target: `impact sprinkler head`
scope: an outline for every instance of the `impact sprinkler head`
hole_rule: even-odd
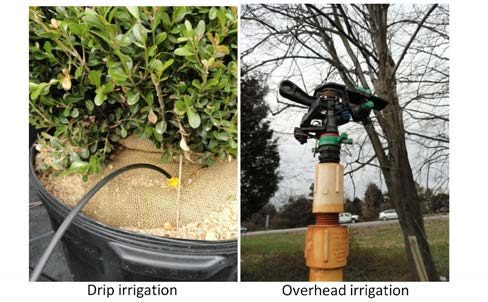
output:
[[[367,89],[348,89],[343,85],[335,83],[326,83],[316,88],[313,96],[306,93],[289,80],[285,80],[280,83],[279,91],[280,95],[294,102],[308,107],[308,111],[303,117],[299,127],[294,128],[294,137],[300,144],[305,144],[309,138],[315,138],[318,142],[316,151],[320,153],[320,162],[338,162],[339,158],[340,144],[351,144],[352,140],[348,138],[346,133],[339,135],[338,126],[344,125],[352,120],[356,122],[367,122],[370,114],[372,110],[382,110],[388,105],[387,101],[372,94]]]

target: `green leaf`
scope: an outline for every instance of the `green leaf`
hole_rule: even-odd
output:
[[[224,7],[220,7],[217,12],[217,16],[219,20],[221,27],[224,28],[226,23],[226,10]]]
[[[183,97],[184,102],[186,107],[191,107],[193,104],[193,100],[189,97],[191,96],[185,95]]]
[[[161,20],[162,20],[164,25],[169,26],[172,24],[169,16],[166,12],[165,13],[164,11],[160,13]]]
[[[201,20],[200,20],[196,28],[195,33],[198,40],[199,40],[204,36],[205,30],[205,21]]]
[[[30,82],[29,85],[29,90],[32,94],[30,96],[32,100],[36,100],[40,95],[46,95],[50,92],[50,88],[51,86],[60,82],[59,80],[51,79],[49,83],[40,83],[38,84]]]
[[[90,100],[85,100],[85,105],[89,111],[93,111],[94,109],[94,103]]]
[[[90,84],[94,85],[97,87],[99,87],[101,84],[101,80],[102,72],[99,70],[91,70],[88,76],[88,77]]]
[[[80,154],[81,158],[85,159],[89,158],[90,154],[89,150],[86,148],[82,148],[80,152]]]
[[[194,79],[192,82],[192,85],[199,89],[202,89],[202,86],[199,80],[198,79]]]
[[[210,20],[214,20],[217,16],[217,8],[213,7],[209,10],[209,18]]]
[[[85,16],[81,19],[87,24],[91,27],[94,27],[99,29],[104,30],[105,28],[103,21],[103,17],[93,10],[94,9],[87,8],[85,11]]]
[[[127,55],[126,55],[119,51],[118,51],[113,52],[117,55],[122,63],[123,64],[125,65],[127,70],[131,70],[133,66],[133,62],[131,57]]]
[[[128,47],[130,45],[131,41],[129,37],[125,35],[121,34],[120,34],[115,37],[115,39],[116,43],[121,47]]]
[[[150,58],[154,57],[157,53],[158,49],[157,50],[157,45],[152,45],[147,51],[147,56]]]
[[[163,136],[160,134],[154,131],[153,133],[152,133],[154,137],[158,142],[162,142],[163,140]]]
[[[78,23],[71,21],[69,22],[68,23],[68,27],[71,32],[72,33],[79,36],[83,34],[83,26]]]
[[[174,109],[177,114],[182,115],[185,113],[186,107],[184,102],[180,100],[177,100],[175,103],[175,109]]]
[[[38,85],[34,87],[29,87],[30,93],[30,99],[34,101],[38,98],[42,91],[42,87],[39,86],[41,85]]]
[[[71,117],[73,118],[77,118],[79,115],[79,110],[77,108],[73,108],[73,110],[71,112]]]
[[[109,68],[108,73],[111,78],[117,83],[115,84],[124,84],[127,79],[127,75],[125,73],[122,68],[118,67],[114,67],[116,68]]]
[[[147,104],[151,106],[153,105],[154,101],[154,99],[152,91],[149,91],[146,96],[145,99]]]
[[[226,132],[215,132],[215,138],[217,138],[219,140],[224,141],[228,141],[230,138],[230,134]]]
[[[170,161],[171,157],[171,155],[169,151],[167,150],[165,150],[162,155],[161,158],[161,162],[166,163]]]
[[[162,135],[162,134],[166,132],[167,127],[167,123],[164,119],[163,121],[158,122],[155,127],[156,132]]]
[[[103,85],[104,89],[105,92],[108,93],[113,91],[114,89],[114,84],[110,82],[106,83]]]
[[[149,66],[152,71],[156,72],[157,75],[160,76],[164,70],[163,63],[158,59],[153,59],[149,62]]]
[[[137,92],[134,90],[130,90],[127,94],[127,102],[129,105],[133,105],[137,103],[139,100],[140,96],[139,92]]]
[[[201,123],[201,119],[199,114],[192,109],[190,108],[187,109],[187,114],[189,122],[191,127],[195,129],[199,127]]]
[[[120,140],[120,136],[116,134],[111,134],[109,137],[112,142],[118,142]]]
[[[96,89],[96,95],[94,101],[94,102],[97,106],[101,106],[103,103],[107,98],[105,93],[104,86],[102,86]]]
[[[207,167],[208,166],[213,166],[211,165],[215,164],[215,159],[212,157],[208,157],[206,160]]]
[[[187,32],[191,32],[193,30],[192,25],[188,20],[185,20],[184,25],[185,23],[185,27],[187,31]]]
[[[181,56],[192,56],[193,54],[193,52],[192,52],[186,48],[182,47],[181,48],[177,48],[174,52],[176,55]]]
[[[185,6],[175,6],[177,7],[173,7],[172,22],[173,24],[176,23],[180,22],[185,16],[188,13]]]
[[[69,168],[70,169],[76,170],[87,165],[89,163],[79,160],[72,162]]]
[[[83,66],[80,65],[77,69],[76,67],[75,74],[75,79],[78,79],[83,73]]]
[[[147,38],[147,31],[142,25],[138,23],[133,26],[132,31],[136,40],[142,43],[144,45]]]
[[[230,53],[228,47],[224,45],[218,45],[215,50],[215,55],[213,55],[217,58],[224,57],[224,56],[229,54]]]
[[[156,45],[158,45],[164,41],[167,37],[167,33],[165,32],[160,32],[162,33],[157,34],[155,40]]]
[[[120,132],[121,137],[123,138],[127,137],[127,133],[128,134],[126,129],[123,127],[121,127]]]
[[[169,67],[174,63],[174,59],[170,59],[166,61],[165,61],[163,65],[163,71],[167,69]]]
[[[139,12],[138,7],[134,6],[130,6],[126,7],[127,9],[134,18],[138,20],[140,19],[139,14]]]
[[[47,53],[52,54],[52,46],[50,42],[48,41],[47,40],[44,44],[43,48]]]
[[[179,43],[185,42],[188,41],[188,37],[178,37],[176,41]]]

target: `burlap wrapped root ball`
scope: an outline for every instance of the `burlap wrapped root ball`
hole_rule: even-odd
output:
[[[166,178],[158,172],[146,169],[129,171],[115,178],[97,193],[84,209],[83,214],[101,223],[130,231],[160,236],[201,240],[224,240],[236,238],[237,234],[236,192],[237,184],[237,161],[218,161],[209,168],[184,160],[182,168],[179,208],[179,224],[177,229],[178,197],[177,189],[168,186]],[[86,182],[82,180],[82,176],[78,174],[68,175],[41,174],[41,181],[49,192],[55,197],[69,207],[73,207],[87,191],[105,176],[119,168],[136,163],[149,163],[163,168],[173,176],[178,176],[179,162],[161,163],[160,154],[149,141],[131,137],[121,143],[127,147],[116,153],[108,166],[99,175],[90,175]],[[43,161],[48,154],[44,153],[41,146],[37,162]]]

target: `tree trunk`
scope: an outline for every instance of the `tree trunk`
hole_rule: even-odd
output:
[[[420,200],[416,188],[405,142],[405,135],[402,115],[398,102],[396,90],[395,79],[387,81],[379,79],[375,86],[377,95],[388,100],[390,104],[383,114],[382,127],[387,134],[387,138],[389,147],[388,162],[379,164],[389,167],[384,175],[390,196],[395,203],[401,226],[404,238],[406,252],[413,279],[418,280],[419,276],[416,272],[416,268],[408,236],[416,236],[420,250],[429,280],[439,280],[431,254],[425,231],[420,205]]]
[[[408,156],[402,112],[397,94],[396,79],[394,72],[395,64],[388,47],[386,37],[387,5],[369,5],[374,41],[378,55],[379,62],[378,77],[374,83],[376,94],[389,101],[389,105],[385,108],[381,114],[377,114],[378,121],[387,140],[389,152],[387,156],[378,156],[387,187],[391,198],[395,203],[404,239],[407,258],[413,280],[420,280],[408,236],[415,236],[417,240],[419,249],[428,279],[436,282],[439,278],[431,253],[425,230],[420,206],[420,202]],[[368,134],[374,146],[375,151],[382,148],[376,133],[369,128]]]

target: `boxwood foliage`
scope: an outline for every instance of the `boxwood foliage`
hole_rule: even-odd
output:
[[[80,171],[85,177],[90,173],[99,172],[111,153],[119,147],[119,140],[133,134],[149,139],[162,149],[162,161],[169,161],[182,153],[201,163],[211,165],[217,157],[225,158],[237,156],[237,15],[235,7],[52,7],[30,8],[29,15],[29,99],[30,123],[40,130],[39,143],[56,155],[44,168],[71,173]]]

